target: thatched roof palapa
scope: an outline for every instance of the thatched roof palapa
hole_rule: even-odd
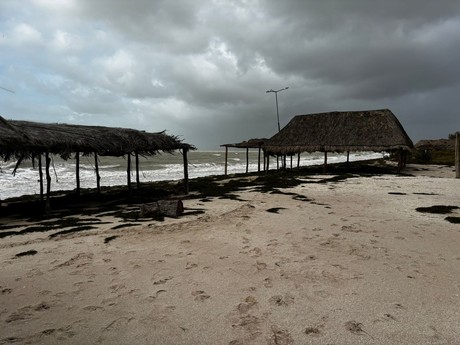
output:
[[[269,154],[293,154],[303,152],[314,152],[318,151],[327,152],[370,151],[381,152],[379,151],[409,150],[413,149],[413,143],[396,117],[388,108],[378,110],[333,112],[296,116],[278,133],[265,143],[264,148]]]
[[[45,154],[46,160],[47,190],[47,200],[49,200],[50,187],[49,166],[49,154],[59,155],[64,159],[69,159],[74,153],[77,161],[76,175],[77,193],[80,189],[79,172],[79,156],[93,154],[96,158],[95,162],[98,192],[100,189],[97,156],[121,156],[135,154],[136,158],[136,181],[139,189],[139,176],[138,155],[151,156],[161,152],[172,152],[176,150],[182,150],[184,161],[184,184],[186,193],[188,193],[188,184],[187,151],[196,149],[192,145],[181,142],[177,137],[165,134],[165,132],[151,133],[133,129],[61,124],[49,124],[25,121],[6,120],[0,116],[0,156],[5,162],[13,158],[18,159],[15,171],[24,159],[39,157],[39,167],[41,163],[41,155]],[[131,166],[130,159],[128,159],[127,170],[127,176],[128,188],[131,189],[131,179],[130,174]],[[40,167],[40,194],[43,199],[43,179]]]
[[[263,146],[265,142],[269,140],[270,139],[264,138],[252,138],[254,139],[249,139],[249,140],[238,143],[227,144],[219,145],[222,147],[244,148],[259,148]]]
[[[416,143],[415,148],[421,150],[436,150],[455,151],[455,138],[451,138],[453,139],[440,139],[422,140]]]
[[[0,117],[0,156],[5,160],[12,158],[29,157],[34,154],[49,153],[59,155],[65,159],[69,158],[72,153],[79,152],[83,154],[97,153],[98,155],[115,156],[121,156],[135,152],[142,155],[153,155],[161,151],[170,152],[180,149],[196,149],[191,145],[181,142],[177,137],[168,135],[163,132],[153,133],[131,129],[96,126],[71,125],[67,124],[49,124],[25,121],[6,120]]]
[[[259,150],[258,163],[258,171],[260,171],[260,153],[264,144],[268,139],[264,138],[253,138],[243,142],[230,144],[225,144],[221,145],[221,147],[225,147],[225,165],[224,174],[227,175],[228,157],[228,149],[229,147],[236,148],[245,148],[246,150],[246,172],[248,172],[249,166],[249,159],[248,152],[250,148],[256,148]]]

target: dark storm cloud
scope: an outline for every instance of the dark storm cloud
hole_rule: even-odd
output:
[[[264,93],[268,89],[289,86],[289,90],[279,94],[281,124],[285,125],[293,115],[322,111],[368,109],[388,107],[393,110],[414,140],[444,136],[460,127],[459,116],[454,110],[460,86],[460,34],[460,5],[459,1],[401,0],[376,1],[342,0],[314,1],[206,1],[30,0],[20,6],[16,1],[3,1],[0,5],[0,48],[3,54],[0,64],[0,86],[19,90],[14,97],[0,92],[1,113],[12,118],[28,118],[29,114],[39,111],[43,121],[106,124],[156,130],[167,129],[202,148],[216,148],[219,144],[244,140],[253,137],[270,137],[277,129],[274,95]]]

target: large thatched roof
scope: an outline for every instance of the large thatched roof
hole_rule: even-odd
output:
[[[408,150],[413,149],[413,143],[394,114],[388,109],[379,110],[336,112],[321,113],[295,116],[282,130],[265,143],[264,147],[267,152],[278,154],[291,154],[301,152],[311,152],[320,151],[335,152],[358,151],[390,151],[399,149]]]
[[[60,155],[64,158],[68,158],[72,153],[79,152],[83,154],[97,153],[101,155],[120,156],[135,152],[146,155],[152,155],[160,151],[169,152],[180,149],[195,149],[192,145],[181,142],[177,137],[165,134],[164,132],[152,133],[131,129],[96,126],[91,126],[60,124],[49,124],[25,121],[6,120],[0,116],[0,156],[5,160],[12,158],[27,157],[31,155],[47,152]]]

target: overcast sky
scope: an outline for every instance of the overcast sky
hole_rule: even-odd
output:
[[[460,0],[343,0],[255,1],[143,0],[0,0],[0,116],[10,119],[137,128],[152,132],[165,130],[202,149],[217,149],[220,144],[236,142],[257,137],[270,137],[277,132],[275,94],[264,91],[289,87],[278,94],[281,127],[285,125],[294,115],[320,112],[389,108],[394,112],[414,142],[422,139],[441,138],[460,129]]]

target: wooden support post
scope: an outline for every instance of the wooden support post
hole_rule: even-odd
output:
[[[248,173],[249,169],[249,148],[246,148],[246,173]]]
[[[349,163],[349,159],[350,151],[347,151],[347,165]]]
[[[50,160],[49,154],[47,151],[45,154],[46,178],[47,182],[47,192],[46,199],[45,212],[48,212],[50,209],[50,199],[51,183],[50,166],[51,158]]]
[[[139,156],[138,151],[135,151],[135,156],[136,172],[136,181],[137,189],[140,189],[140,185],[139,170]]]
[[[266,171],[269,171],[269,159],[270,155],[268,153],[266,156]]]
[[[323,169],[323,173],[327,173],[327,151],[325,151],[324,154],[324,162]]]
[[[80,155],[79,152],[76,152],[75,158],[76,160],[76,191],[77,195],[80,195],[80,158],[79,160]]]
[[[261,152],[261,148],[259,145],[258,152],[258,172],[260,172],[260,166]]]
[[[460,134],[458,131],[456,134],[456,141],[455,148],[456,146],[455,153],[455,162],[456,178],[460,178]]]
[[[131,153],[128,153],[127,156],[127,182],[128,190],[131,191]]]
[[[94,154],[95,162],[95,169],[96,177],[97,187],[97,191],[99,194],[101,190],[100,187],[100,180],[101,178],[99,174],[98,160],[98,156],[96,151]]]
[[[39,170],[39,174],[40,192],[40,201],[43,202],[44,200],[44,192],[43,179],[42,162],[42,156],[40,153],[38,157]]]
[[[187,154],[188,150],[189,149],[185,148],[183,150],[183,156],[184,174],[184,190],[185,194],[188,194],[189,192],[189,186],[188,167],[188,163]],[[226,148],[227,150],[227,147]]]
[[[400,173],[402,169],[403,159],[402,154],[403,156],[402,152],[403,152],[401,147],[398,151],[398,160],[397,171],[398,175]]]
[[[228,157],[228,146],[225,146],[225,162],[224,175],[227,175],[227,171]]]
[[[279,170],[279,155],[276,156],[277,164],[277,170]]]
[[[297,168],[300,168],[300,151],[298,154],[297,164]]]

